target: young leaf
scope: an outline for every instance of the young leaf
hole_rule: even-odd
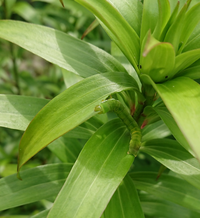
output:
[[[127,175],[117,189],[111,199],[104,213],[105,217],[114,218],[122,218],[131,217],[144,218],[144,215],[141,208],[140,202],[137,191],[131,178]]]
[[[72,164],[49,164],[47,165],[38,167],[22,171],[21,174],[23,178],[23,181],[18,180],[16,174],[0,179],[0,185],[1,189],[0,196],[0,211],[10,208],[38,201],[47,198],[52,197],[56,197],[67,177],[72,167]]]
[[[156,0],[145,0],[143,4],[142,25],[141,23],[140,43],[142,44],[143,40],[148,32],[150,29],[150,31],[152,34],[156,26],[157,22],[159,18],[158,1]]]
[[[200,197],[200,190],[197,189],[189,183],[182,179],[175,176],[171,176],[166,174],[162,174],[162,176],[157,180],[156,181],[157,173],[158,172],[147,172],[141,171],[143,172],[137,172],[131,173],[129,174],[133,180],[134,184],[135,184],[136,188],[144,191],[157,197],[177,204],[192,210],[199,210],[200,200],[199,195]]]
[[[135,81],[132,77],[125,73],[116,73],[110,73],[100,74],[87,78],[72,86],[56,97],[47,104],[36,116],[32,121],[25,132],[21,140],[19,148],[18,171],[25,162],[42,149],[50,143],[59,137],[82,123],[86,120],[95,115],[94,109],[96,105],[100,104],[100,102],[106,98],[111,94],[117,92],[130,89],[138,89]]]
[[[112,39],[119,47],[123,52],[133,66],[138,70],[137,66],[139,59],[139,38],[137,34],[128,23],[124,18],[113,5],[109,2],[105,0],[94,1],[92,0],[77,0],[75,1],[81,4],[89,10],[102,22],[111,33],[114,37]]]
[[[141,69],[141,74],[148,74],[154,82],[162,82],[166,80],[172,76],[170,76],[172,69],[173,71],[175,60],[175,54],[173,46],[169,43],[163,43],[158,41],[149,33],[147,37],[145,45],[141,55],[140,61]]]
[[[200,177],[200,163],[177,142],[175,140],[165,139],[158,139],[156,140],[152,140],[144,143],[141,148],[140,151],[142,151],[150,155],[156,159],[158,161],[171,170],[178,174],[184,179],[191,184],[200,189],[200,183],[199,185]]]
[[[141,23],[142,17],[142,12],[143,6],[141,2],[137,0],[128,0],[124,1],[118,0],[108,0],[120,13],[125,19],[133,29],[134,29],[138,36],[140,36]]]
[[[187,4],[185,4],[178,15],[174,22],[171,26],[166,34],[164,41],[167,42],[171,43],[173,45],[175,52],[176,53],[177,53],[179,46],[181,33],[183,25],[183,22],[185,18],[185,14],[187,10]]]
[[[127,154],[130,137],[128,136],[129,134],[124,125],[119,119],[114,119],[104,125],[91,137],[84,147],[79,156],[56,200],[48,216],[48,218],[54,217],[65,218],[66,216],[80,218],[84,217],[91,218],[100,217],[114,192],[128,171],[135,157]]]
[[[61,67],[69,71],[79,75],[83,77],[87,77],[96,74],[111,71],[120,71],[124,72],[125,70],[121,64],[110,55],[102,50],[92,45],[68,35],[62,32],[49,28],[42,26],[27,23],[23,22],[7,20],[8,21],[0,21],[0,37],[4,39],[14,43],[35,54],[43,58],[52,63],[56,64]]]
[[[156,39],[160,40],[160,38],[161,34],[165,27],[170,17],[171,12],[170,7],[169,1],[167,0],[158,0],[159,12],[159,18],[157,22],[157,24],[154,30],[153,35]]]
[[[173,70],[171,74],[173,78],[174,75],[176,75],[176,73],[180,73],[178,74],[181,75],[181,71],[185,69],[186,68],[191,65],[200,58],[200,49],[196,49],[194,50],[188,51],[181,54],[177,56],[176,55],[175,61],[175,65]]]
[[[183,27],[182,32],[180,39],[180,40],[182,44],[178,52],[180,54],[182,51],[193,30],[194,30],[197,24],[199,23],[200,19],[200,3],[198,3],[189,10],[186,14]]]

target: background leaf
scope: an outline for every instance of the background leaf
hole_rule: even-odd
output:
[[[22,181],[17,178],[16,174],[0,179],[0,190],[1,188],[0,197],[0,211],[10,208],[15,207],[48,198],[52,197],[56,197],[58,193],[66,179],[72,167],[72,164],[48,164],[50,165],[42,166],[38,167],[27,170],[21,172],[23,179]]]

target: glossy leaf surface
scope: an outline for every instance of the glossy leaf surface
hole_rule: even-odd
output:
[[[86,120],[95,115],[94,108],[103,100],[111,94],[117,92],[134,88],[134,86],[137,90],[137,85],[133,78],[127,74],[123,73],[118,73],[110,73],[100,74],[93,76],[81,81],[63,92],[48,103],[37,115],[32,121],[25,132],[21,140],[19,150],[18,171],[24,163],[43,148],[53,141],[59,137],[82,123]]]
[[[75,164],[57,198],[47,218],[58,216],[60,218],[65,218],[66,216],[80,218],[84,217],[93,218],[100,217],[114,192],[129,169],[135,157],[127,154],[130,138],[129,133],[123,123],[118,119],[114,119],[102,126],[88,141],[81,152]]]
[[[100,49],[94,46],[75,38],[64,33],[53,29],[42,26],[16,21],[0,21],[0,37],[4,39],[14,43],[35,54],[47,60],[48,61],[68,70],[83,77],[87,77],[95,74],[100,73],[111,71],[125,71],[121,64],[115,60],[112,56]]]

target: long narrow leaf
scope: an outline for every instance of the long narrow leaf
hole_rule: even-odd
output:
[[[105,0],[94,1],[92,0],[76,0],[77,2],[81,4],[92,12],[106,27],[114,36],[113,40],[120,48],[126,56],[136,69],[138,69],[137,65],[139,60],[139,38],[136,33],[128,23],[112,4]]]
[[[200,189],[200,183],[199,185],[200,177],[200,165],[198,161],[189,153],[178,143],[174,140],[164,139],[161,139],[157,140],[152,140],[144,143],[140,150],[150,155],[165,166],[176,173],[177,173],[184,179],[199,189]]]
[[[134,88],[137,89],[137,85],[135,81],[132,77],[125,73],[110,73],[100,74],[93,76],[81,81],[63,92],[48,103],[37,115],[32,121],[25,132],[21,140],[19,148],[18,171],[24,163],[43,148],[53,141],[59,137],[82,123],[86,120],[95,115],[94,108],[103,100],[111,94],[117,92]]]
[[[58,193],[66,179],[72,167],[72,164],[54,164],[50,165],[42,166],[27,170],[21,172],[23,179],[21,182],[17,177],[16,174],[0,179],[0,186],[1,190],[0,195],[0,211],[10,208],[15,207],[44,199],[51,197],[56,197]]]
[[[91,218],[96,218],[100,217],[114,192],[129,169],[135,157],[127,154],[130,137],[125,126],[118,118],[109,122],[100,128],[90,139],[84,147],[67,179],[56,200],[47,218],[55,217],[64,218],[68,217],[73,218],[80,218],[84,217]]]
[[[200,201],[200,190],[197,189],[193,186],[187,182],[177,177],[164,174],[158,179],[160,180],[156,180],[157,174],[158,173],[150,172],[134,172],[136,173],[131,173],[130,175],[133,180],[136,187],[136,188],[147,192],[159,198],[161,198],[168,201],[173,202],[189,209],[195,210],[199,211]]]
[[[131,217],[144,218],[144,215],[141,208],[140,202],[137,191],[135,188],[134,184],[130,177],[127,175],[119,186],[115,193],[112,197],[104,213],[105,217],[112,218],[122,218]]]
[[[42,26],[16,21],[0,21],[0,37],[6,40],[10,41],[39,56],[47,60],[48,61],[79,75],[83,77],[87,77],[95,74],[100,73],[111,71],[125,71],[121,64],[115,60],[112,56],[100,49],[92,45],[56,30]]]

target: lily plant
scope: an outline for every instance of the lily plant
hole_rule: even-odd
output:
[[[96,21],[93,26],[99,23],[104,29],[112,40],[111,55],[95,46],[54,29],[34,24],[10,20],[0,20],[0,37],[18,45],[56,65],[65,70],[71,78],[76,78],[73,85],[51,100],[20,96],[0,95],[1,107],[0,105],[1,126],[25,131],[19,145],[18,174],[19,180],[14,175],[0,179],[0,209],[2,210],[45,199],[52,201],[52,207],[33,217],[64,218],[112,218],[177,217],[191,218],[200,217],[200,85],[200,0],[125,0],[75,0],[95,15]],[[46,146],[60,159],[62,163],[50,164],[19,172],[24,164]],[[137,171],[137,166],[147,155],[156,160],[162,166],[156,171],[149,171],[147,166]],[[45,0],[46,2],[59,3],[59,0]],[[84,139],[86,142],[82,148],[79,141]],[[63,5],[69,4],[67,0],[62,0]],[[68,78],[64,73],[64,78],[67,82]],[[162,173],[167,167],[168,171]]]

